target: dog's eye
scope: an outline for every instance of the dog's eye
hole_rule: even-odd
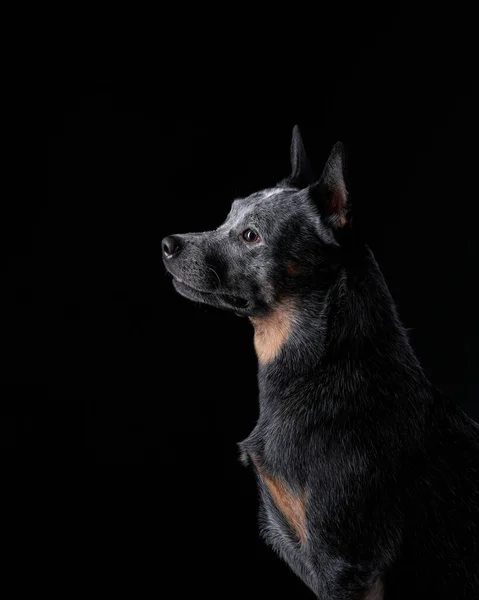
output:
[[[246,241],[251,243],[259,240],[259,234],[255,231],[251,229],[247,228],[249,229],[244,230],[242,234],[243,239]]]

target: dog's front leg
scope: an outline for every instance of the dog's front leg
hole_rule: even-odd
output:
[[[380,574],[373,572],[365,567],[348,565],[340,560],[335,561],[328,561],[328,566],[321,560],[323,570],[318,579],[318,587],[316,592],[320,600],[383,600],[384,596],[384,587]]]
[[[359,510],[349,513],[350,518],[346,521],[346,514],[339,515],[337,511],[328,523],[317,521],[310,531],[309,563],[317,584],[316,594],[320,600],[383,600],[386,595],[386,576],[393,567],[398,556],[401,543],[400,523],[396,522],[390,512],[388,520],[385,512],[382,527],[377,527],[372,519],[366,523]]]

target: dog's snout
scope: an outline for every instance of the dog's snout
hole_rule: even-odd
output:
[[[177,254],[178,254],[181,249],[181,241],[179,237],[171,235],[166,237],[162,240],[162,247],[165,258],[171,258]]]

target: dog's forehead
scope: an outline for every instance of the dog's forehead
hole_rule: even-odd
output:
[[[296,188],[288,187],[275,187],[273,188],[269,188],[256,192],[245,198],[236,200],[235,203],[241,205],[246,205],[255,206],[259,204],[266,205],[265,201],[268,200],[272,201],[274,199],[275,201],[290,197],[294,193],[298,191]]]
[[[256,214],[256,216],[265,215],[276,210],[280,202],[285,199],[289,200],[291,195],[299,190],[295,188],[283,187],[278,187],[274,188],[270,188],[254,193],[247,197],[234,200],[232,204],[231,209],[225,224],[232,225],[240,222],[252,214]]]

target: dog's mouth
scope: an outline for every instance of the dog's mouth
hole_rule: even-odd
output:
[[[187,283],[177,276],[173,275],[173,285],[177,292],[188,299],[198,301],[222,308],[227,308],[245,314],[250,303],[244,298],[237,296],[209,290],[207,291],[196,288]]]

